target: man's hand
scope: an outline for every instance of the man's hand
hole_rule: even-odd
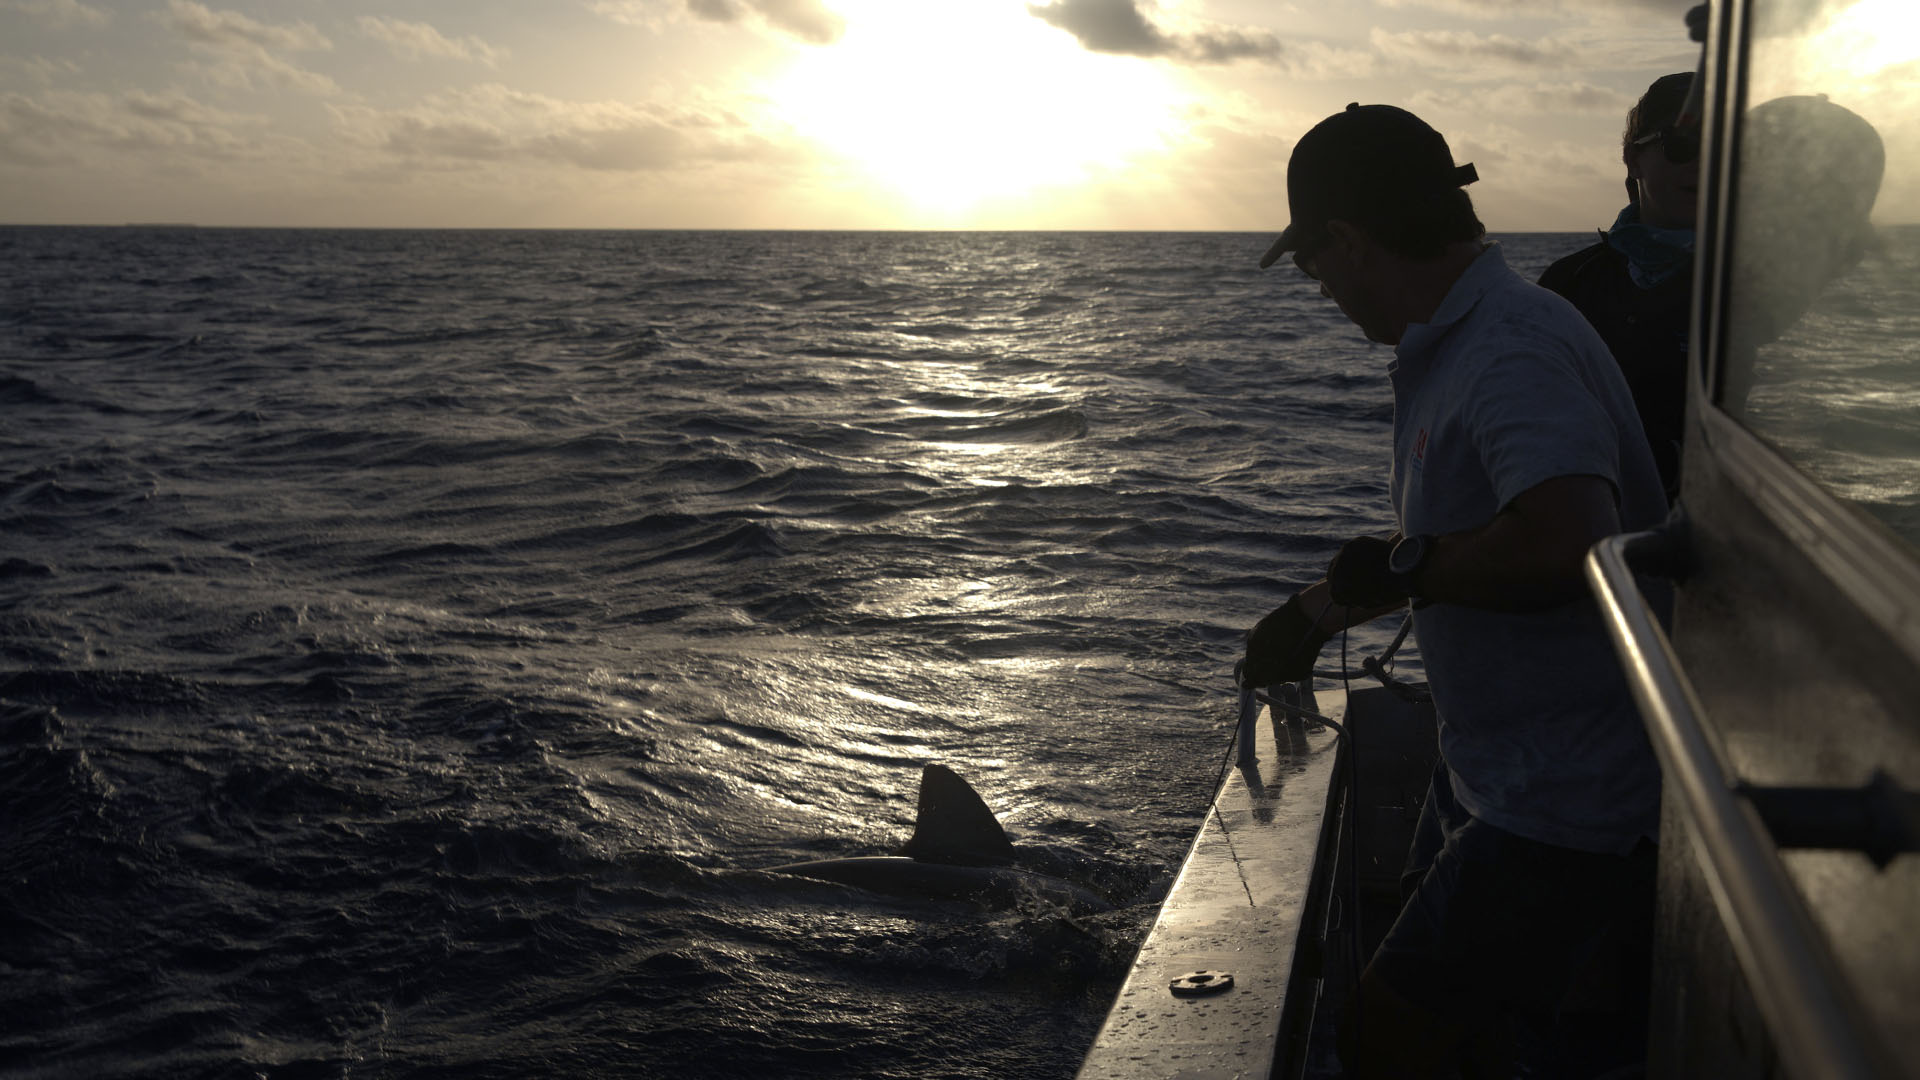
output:
[[[1393,549],[1393,541],[1369,536],[1363,536],[1347,541],[1329,564],[1326,578],[1333,604],[1358,608],[1374,608],[1403,602],[1409,595],[1402,581],[1389,569],[1389,556]]]
[[[1248,634],[1246,654],[1240,677],[1243,686],[1263,687],[1299,681],[1310,677],[1321,649],[1331,637],[1304,608],[1300,594],[1295,593],[1285,604],[1262,619]]]

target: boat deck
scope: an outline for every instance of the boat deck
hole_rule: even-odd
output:
[[[1192,1080],[1308,1075],[1331,1062],[1331,1050],[1314,1030],[1324,971],[1342,986],[1355,949],[1334,893],[1356,887],[1364,895],[1393,891],[1433,759],[1430,710],[1403,704],[1381,690],[1362,690],[1352,695],[1347,727],[1358,721],[1369,767],[1361,773],[1358,874],[1341,869],[1344,763],[1340,738],[1330,725],[1268,713],[1253,725],[1252,756],[1229,772],[1078,1076],[1083,1080],[1177,1077]],[[1175,993],[1173,983],[1198,972],[1216,973],[1204,985],[1222,987],[1206,993]],[[1348,708],[1315,708],[1310,694],[1301,704],[1340,724]]]

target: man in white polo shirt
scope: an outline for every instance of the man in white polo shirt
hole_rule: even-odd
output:
[[[1321,646],[1341,629],[1414,603],[1415,630],[1439,717],[1441,761],[1422,828],[1441,843],[1360,983],[1350,1076],[1415,1077],[1441,1069],[1476,1033],[1529,1013],[1548,1018],[1609,924],[1650,910],[1652,843],[1657,834],[1659,771],[1581,572],[1585,552],[1600,537],[1659,524],[1668,504],[1630,393],[1603,341],[1567,301],[1518,277],[1488,241],[1463,186],[1477,179],[1472,165],[1455,166],[1443,137],[1410,113],[1387,105],[1354,106],[1323,121],[1299,140],[1288,165],[1291,224],[1262,260],[1263,268],[1287,253],[1370,339],[1396,348],[1387,372],[1395,397],[1391,495],[1400,531],[1392,538],[1358,537],[1340,549],[1325,579],[1299,592],[1251,631],[1242,679],[1256,686],[1307,678]]]

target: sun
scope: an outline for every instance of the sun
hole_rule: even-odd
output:
[[[836,0],[847,29],[839,43],[809,50],[773,79],[766,92],[779,119],[853,172],[850,197],[863,197],[861,188],[897,202],[921,223],[963,225],[981,208],[1026,198],[1066,199],[1077,185],[1164,152],[1181,137],[1184,96],[1174,81],[1148,60],[1088,53],[1074,39],[1030,16],[1022,0]]]

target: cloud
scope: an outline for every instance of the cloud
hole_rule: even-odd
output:
[[[229,132],[233,127],[246,122],[259,122],[262,118],[245,116],[210,107],[178,91],[155,93],[135,90],[122,95],[119,104],[127,116],[161,125],[173,131],[187,133],[186,141],[200,141],[219,137],[212,134]]]
[[[1171,32],[1161,29],[1140,9],[1137,0],[1051,0],[1047,5],[1027,4],[1028,14],[1073,35],[1088,51],[1205,64],[1221,64],[1246,59],[1273,62],[1281,60],[1284,49],[1278,37],[1267,31],[1212,26],[1185,32]]]
[[[351,143],[420,164],[450,166],[466,163],[522,163],[572,166],[595,171],[657,172],[710,162],[779,155],[781,151],[726,109],[695,105],[671,108],[622,102],[571,102],[493,84],[435,95],[417,107],[403,110],[380,110],[363,106],[333,105],[336,126]]]
[[[1173,40],[1148,21],[1131,0],[1058,0],[1046,6],[1031,4],[1027,6],[1029,14],[1076,37],[1088,51],[1127,55],[1157,57],[1168,55],[1176,49]]]
[[[230,159],[246,155],[255,144],[241,132],[250,127],[264,127],[264,118],[227,112],[209,107],[179,92],[152,93],[136,91],[120,95],[51,91],[33,96],[18,93],[0,94],[0,159],[27,165],[69,164],[94,150],[149,155],[156,151],[178,156]]]
[[[1500,34],[1480,35],[1464,31],[1434,30],[1393,33],[1375,27],[1370,34],[1371,44],[1388,62],[1466,81],[1507,76],[1516,72],[1532,72],[1571,66],[1581,58],[1577,50],[1566,44],[1550,40],[1531,41]]]
[[[331,42],[310,24],[298,23],[287,26],[275,26],[261,23],[239,12],[229,11],[216,12],[193,0],[170,0],[168,13],[159,17],[168,27],[192,43],[223,50],[270,49],[297,51],[331,49]]]
[[[681,12],[705,21],[728,24],[756,21],[810,44],[825,45],[838,41],[844,32],[844,20],[818,0],[589,0],[588,9],[609,19],[658,31],[668,22],[671,14]]]
[[[665,0],[587,0],[584,6],[591,12],[615,22],[643,28],[657,33],[665,29],[670,20]],[[675,10],[684,10],[683,5],[676,3]]]
[[[27,82],[43,86],[51,85],[58,76],[73,75],[80,73],[80,67],[70,59],[51,60],[43,56],[17,57],[0,55],[0,78],[16,75]]]
[[[822,45],[836,42],[844,31],[844,20],[815,0],[687,0],[688,9],[698,17],[717,22],[736,22],[745,12],[751,12],[774,27],[811,44]]]
[[[1408,104],[1417,113],[1449,111],[1485,116],[1509,116],[1576,113],[1615,115],[1623,119],[1635,100],[1633,95],[1586,83],[1561,84],[1535,83],[1531,85],[1509,84],[1481,89],[1429,88],[1415,92]]]
[[[1538,15],[1545,5],[1538,0],[1376,0],[1381,6],[1392,9],[1427,9],[1470,18],[1507,18]]]
[[[273,85],[324,95],[338,94],[341,89],[327,76],[298,67],[276,55],[274,51],[319,51],[332,49],[331,41],[309,24],[269,25],[238,12],[213,10],[192,0],[171,0],[167,11],[153,16],[198,51],[214,59],[201,69],[204,76],[218,85],[251,90],[257,79]]]
[[[1468,18],[1489,19],[1535,18],[1560,12],[1571,12],[1586,16],[1606,17],[1618,21],[1644,22],[1649,15],[1671,15],[1673,26],[1682,26],[1684,13],[1702,0],[1613,0],[1605,4],[1596,4],[1588,0],[1476,0],[1376,0],[1381,6],[1396,9],[1425,9]]]
[[[213,62],[200,68],[200,74],[215,84],[234,89],[254,90],[259,82],[328,97],[342,93],[341,88],[328,76],[299,67],[262,50],[253,53],[219,57]]]
[[[1474,162],[1488,191],[1498,187],[1503,193],[1499,199],[1512,199],[1520,192],[1549,190],[1567,182],[1587,178],[1616,191],[1620,168],[1617,148],[1608,145],[1551,140],[1494,121],[1455,133],[1449,140],[1456,160]],[[1490,207],[1500,201],[1488,198]]]
[[[1380,73],[1382,67],[1379,56],[1373,51],[1341,48],[1315,41],[1289,46],[1286,59],[1282,66],[1290,75],[1307,80],[1366,78]]]
[[[471,61],[494,67],[507,55],[506,50],[493,47],[478,37],[468,36],[456,40],[447,38],[431,25],[378,16],[362,16],[357,20],[361,31],[367,37],[386,43],[397,55],[410,59],[432,57]]]
[[[73,25],[103,26],[110,20],[107,13],[75,0],[0,0],[0,10],[12,10],[24,13],[50,25],[61,27]]]

